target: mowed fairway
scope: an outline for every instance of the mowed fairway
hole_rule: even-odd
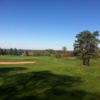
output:
[[[19,61],[32,61],[37,63],[23,64],[7,64],[9,65],[0,64],[0,100],[100,100],[100,59],[98,59],[92,60],[90,66],[84,66],[82,65],[80,60],[76,58],[70,58],[72,57],[66,58],[58,58],[58,59],[54,57],[33,57],[27,56],[29,57],[19,56],[0,56],[0,62],[5,61],[7,62],[12,61],[12,62]]]

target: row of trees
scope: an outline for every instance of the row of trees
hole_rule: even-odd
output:
[[[34,50],[28,51],[27,55],[28,53],[28,55],[37,56],[54,56],[58,58],[62,57],[71,56],[72,54],[72,52],[67,51],[67,48],[65,47],[63,47],[62,50],[55,50],[51,49],[43,50]]]
[[[0,55],[22,55],[23,51],[24,50],[15,49],[17,48],[13,49],[14,48],[8,49],[4,49],[0,48]]]
[[[51,49],[43,50],[26,50],[22,49],[24,50],[16,49],[17,48],[13,49],[14,48],[8,49],[4,49],[0,48],[0,55],[16,55],[29,56],[54,56],[58,58],[63,57],[71,56],[72,54],[72,52],[68,52],[66,47],[65,46],[61,49],[63,50],[55,50]]]

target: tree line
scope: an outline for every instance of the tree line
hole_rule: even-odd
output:
[[[73,52],[69,51],[67,51],[67,49],[64,45],[64,48],[63,46],[61,50],[45,49],[47,50],[32,50],[18,49],[14,48],[6,49],[0,48],[0,55],[3,55],[1,56],[6,55],[11,55],[24,56],[53,56],[57,58],[65,57],[69,56],[73,56]]]
[[[0,55],[22,55],[23,51],[24,50],[14,48],[13,50],[13,48],[7,49],[0,48]]]
[[[66,47],[64,47],[60,50],[55,50],[51,49],[41,50],[29,50],[25,52],[25,56],[27,53],[27,55],[36,56],[53,56],[57,58],[71,56],[73,56],[73,52],[71,51],[67,51]]]

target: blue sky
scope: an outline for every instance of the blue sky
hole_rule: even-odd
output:
[[[65,46],[69,49],[67,50],[71,50],[73,49],[73,45],[75,38],[76,34],[84,30],[96,31],[96,30],[100,31],[100,0],[0,0],[0,47],[5,48],[15,48],[34,49],[60,49],[64,46]]]

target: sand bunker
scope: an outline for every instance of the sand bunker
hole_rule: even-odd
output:
[[[0,64],[32,64],[33,63],[34,64],[36,62],[30,61],[23,61],[19,62],[0,62]]]

